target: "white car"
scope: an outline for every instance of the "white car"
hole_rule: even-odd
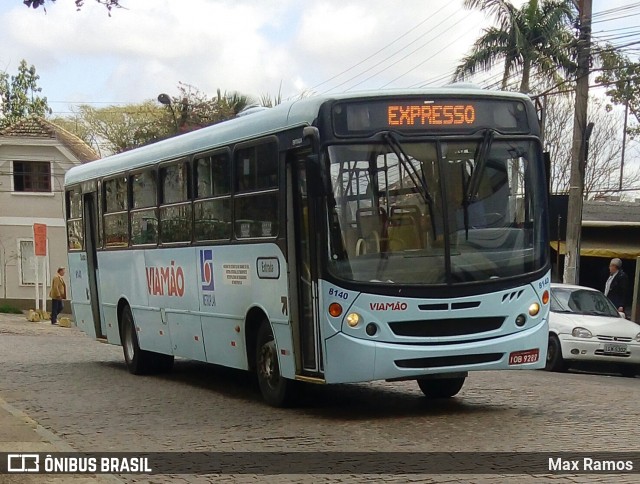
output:
[[[563,284],[552,284],[549,323],[549,342],[546,369],[552,371],[563,371],[573,365],[596,363],[606,364],[625,376],[632,377],[640,373],[640,325],[626,319],[620,314],[610,300],[599,291],[590,288]]]

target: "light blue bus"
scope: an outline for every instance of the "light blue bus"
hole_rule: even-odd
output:
[[[121,346],[130,372],[140,374],[171,370],[175,356],[256,372],[264,400],[277,407],[291,403],[301,382],[322,383],[416,380],[427,397],[444,398],[457,394],[471,370],[542,369],[546,358],[550,278],[546,185],[537,117],[530,99],[521,94],[452,87],[432,90],[366,93],[304,99],[255,112],[216,125],[70,169],[65,180],[72,305],[76,324],[89,335]]]

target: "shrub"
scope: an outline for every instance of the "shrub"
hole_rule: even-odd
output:
[[[12,306],[7,304],[2,304],[4,305],[0,305],[0,313],[17,314],[22,314],[22,311]]]

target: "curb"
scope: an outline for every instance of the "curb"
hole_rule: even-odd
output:
[[[47,443],[52,444],[57,452],[79,452],[56,434],[39,424],[25,413],[19,409],[10,404],[0,397],[0,409],[5,411],[21,421],[21,422],[33,427],[36,433]],[[124,481],[112,474],[94,474],[96,479],[115,484],[124,484]],[[91,477],[90,474],[85,477]]]

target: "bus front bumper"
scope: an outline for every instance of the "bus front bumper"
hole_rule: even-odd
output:
[[[528,369],[539,369],[545,367],[548,339],[548,323],[544,319],[540,324],[523,331],[504,336],[481,341],[438,345],[389,343],[355,338],[339,332],[326,340],[325,379],[327,383],[352,383],[376,380],[411,379],[427,375],[485,370]],[[510,355],[518,352],[525,352],[522,357]]]

